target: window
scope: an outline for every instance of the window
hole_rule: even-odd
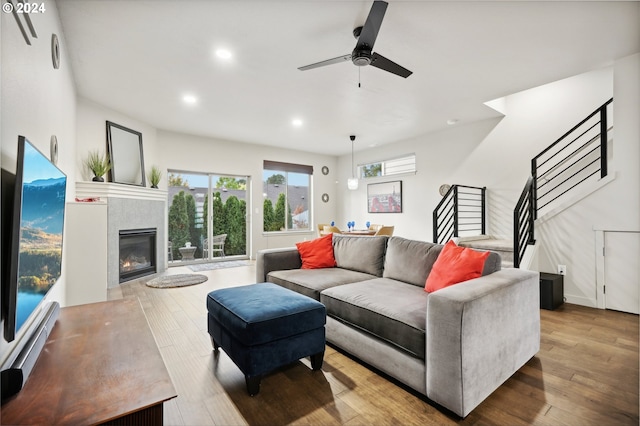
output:
[[[263,232],[291,231],[310,230],[310,199],[311,178],[313,171],[312,166],[270,161],[265,160],[263,166]]]
[[[358,175],[363,179],[375,177],[389,176],[416,172],[416,161],[415,154],[410,154],[404,156],[386,160],[364,164],[358,166]]]

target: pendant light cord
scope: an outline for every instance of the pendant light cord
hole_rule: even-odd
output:
[[[352,140],[352,173],[352,178],[355,178],[354,165],[354,140]]]

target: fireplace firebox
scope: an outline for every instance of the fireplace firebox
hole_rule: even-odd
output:
[[[148,229],[119,230],[119,282],[122,283],[133,279],[152,274],[156,272],[156,228],[146,228]]]

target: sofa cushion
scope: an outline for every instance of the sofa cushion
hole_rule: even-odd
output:
[[[442,245],[426,242],[406,239],[399,237],[391,237],[388,242],[386,252],[383,277],[398,280],[418,286],[423,287],[433,265],[442,249]]]
[[[425,342],[426,310],[428,294],[420,287],[387,278],[378,278],[367,281],[358,282],[330,288],[323,291],[320,295],[320,302],[326,306],[328,315],[341,321],[368,332],[396,346],[421,359],[425,359]]]
[[[296,245],[302,261],[301,269],[309,269],[328,268],[335,267],[336,263],[333,252],[332,237],[333,234],[327,234],[327,235],[313,240],[296,243]]]
[[[334,234],[333,241],[334,253],[337,267],[365,273],[381,277],[383,273],[385,252],[388,237],[382,236],[375,237],[347,236],[338,234]]]
[[[488,256],[485,261],[484,266],[482,273],[482,276],[488,275],[495,272],[501,270],[501,266],[502,260],[500,254],[496,252],[490,251]],[[482,251],[481,249],[476,251]]]
[[[449,241],[444,247],[434,264],[425,284],[425,290],[428,292],[433,292],[451,285],[477,278],[481,276],[484,269],[485,262],[490,253],[477,251],[470,248],[461,247],[457,246],[455,242]]]
[[[372,275],[340,268],[325,268],[323,269],[298,269],[275,271],[270,272],[267,276],[267,281],[275,283],[281,286],[320,301],[320,292],[331,287],[353,282],[369,280],[376,277]]]

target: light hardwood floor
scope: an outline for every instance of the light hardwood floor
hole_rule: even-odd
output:
[[[262,379],[260,394],[252,398],[247,395],[243,376],[224,352],[213,353],[206,327],[206,294],[214,289],[254,283],[255,265],[202,272],[210,278],[206,283],[188,287],[167,289],[148,288],[142,279],[109,291],[109,298],[135,297],[139,298],[179,396],[165,404],[165,425],[274,425],[297,424],[325,425],[447,425],[451,424],[476,425],[639,425],[639,316],[566,304],[555,311],[541,310],[542,336],[541,351],[463,420],[436,407],[425,398],[395,383],[331,347],[327,347],[322,371],[312,372],[308,358],[279,370]],[[169,269],[168,274],[191,273],[185,266]]]

